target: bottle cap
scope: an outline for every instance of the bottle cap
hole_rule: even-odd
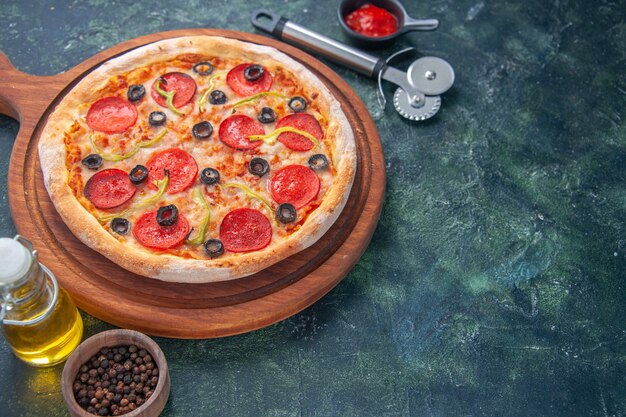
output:
[[[14,282],[24,276],[28,271],[31,264],[32,258],[31,254],[26,247],[25,247],[16,240],[9,238],[0,238],[0,285]]]

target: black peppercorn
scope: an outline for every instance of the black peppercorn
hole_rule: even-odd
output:
[[[144,404],[153,394],[158,382],[158,369],[155,365],[151,356],[145,349],[140,349],[135,345],[101,349],[98,354],[91,357],[88,362],[81,366],[72,385],[72,389],[79,405],[90,413],[100,415],[123,415],[132,411]]]

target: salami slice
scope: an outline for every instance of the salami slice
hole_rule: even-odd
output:
[[[148,180],[148,186],[153,189],[157,189],[153,181],[163,179],[165,175],[165,170],[169,170],[169,180],[167,190],[168,194],[174,194],[183,191],[191,186],[197,177],[198,169],[196,161],[189,153],[177,148],[169,148],[152,154],[146,165],[149,171]]]
[[[127,100],[119,97],[104,97],[93,103],[88,111],[86,118],[88,126],[94,130],[106,133],[120,133],[125,131],[130,127],[134,125],[138,117],[138,113],[134,105]]]
[[[139,243],[146,247],[159,250],[163,250],[173,248],[179,246],[183,242],[190,230],[189,224],[186,218],[180,213],[176,222],[170,226],[162,226],[157,223],[157,210],[145,213],[139,217],[133,228],[133,234]]]
[[[222,121],[219,127],[219,139],[225,144],[230,147],[241,150],[257,148],[264,142],[261,141],[251,141],[247,138],[252,135],[263,135],[265,132],[262,124],[248,116],[240,114],[236,114]]]
[[[172,72],[166,74],[161,77],[165,80],[165,83],[161,82],[160,87],[163,91],[168,92],[175,91],[175,94],[173,98],[173,104],[175,108],[179,108],[189,103],[195,95],[196,89],[196,84],[193,78],[186,74],[178,72]],[[166,98],[160,95],[155,88],[156,83],[160,80],[158,79],[152,84],[151,91],[151,96],[160,106],[167,107],[166,102]]]
[[[120,206],[130,200],[136,193],[136,187],[130,180],[127,172],[119,169],[105,169],[94,174],[86,183],[83,195],[99,209],[110,209]]]
[[[323,136],[323,132],[319,123],[312,115],[305,113],[295,113],[284,117],[278,121],[275,128],[288,127],[292,127],[299,130],[307,132],[319,140],[321,140]],[[296,133],[290,132],[283,132],[278,137],[278,141],[279,141],[289,148],[296,151],[307,151],[313,148],[316,145],[309,139]]]
[[[269,220],[260,211],[248,208],[240,208],[232,211],[227,214],[222,221],[220,228],[220,238],[225,249],[232,252],[248,252],[262,249],[268,245],[272,239],[272,228]]]
[[[274,200],[279,204],[286,203],[290,203],[297,209],[304,207],[316,197],[320,188],[320,180],[313,170],[307,167],[300,165],[290,165],[277,170],[268,183],[268,188]]]
[[[244,63],[237,66],[230,70],[226,78],[227,83],[234,92],[240,96],[248,96],[259,93],[269,91],[273,82],[273,78],[267,69],[263,68],[263,75],[254,81],[247,80],[244,73],[246,68],[255,64],[249,63]]]

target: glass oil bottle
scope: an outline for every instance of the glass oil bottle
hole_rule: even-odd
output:
[[[13,239],[0,237],[0,301],[1,305],[0,320],[5,338],[17,357],[33,366],[50,366],[64,361],[81,341],[83,330],[82,319],[75,305],[69,296],[58,284],[52,272],[38,261],[37,252],[33,251],[32,244],[24,238],[18,235]]]

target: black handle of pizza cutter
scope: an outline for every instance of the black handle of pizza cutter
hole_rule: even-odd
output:
[[[253,12],[250,19],[253,26],[280,39],[307,49],[369,77],[375,78],[386,65],[384,60],[365,53],[357,49],[344,44],[324,35],[317,33],[295,23],[271,11],[264,9],[260,9]]]

